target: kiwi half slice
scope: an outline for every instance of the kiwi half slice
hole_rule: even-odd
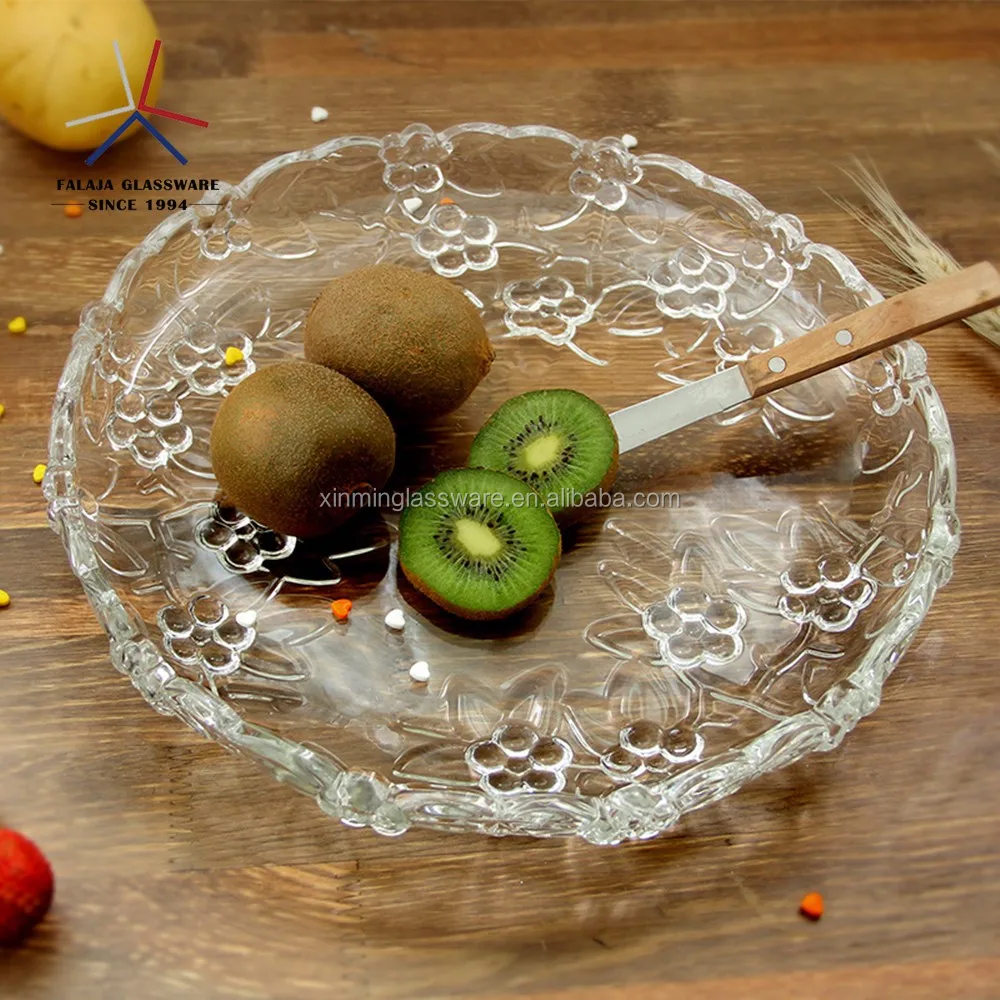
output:
[[[463,618],[487,620],[506,617],[533,602],[551,581],[561,554],[561,536],[555,521],[538,496],[521,481],[494,470],[462,469],[443,472],[414,495],[400,519],[399,563],[409,582],[438,605]]]
[[[582,393],[569,389],[553,389],[527,392],[509,399],[491,416],[473,441],[469,465],[506,472],[537,490],[559,523],[569,523],[585,511],[587,496],[611,485],[618,470],[618,437],[609,416],[599,404]]]

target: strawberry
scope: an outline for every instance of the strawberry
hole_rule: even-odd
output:
[[[0,946],[18,944],[47,912],[51,903],[54,886],[53,873],[47,860],[35,844],[22,835],[11,830],[0,828]]]

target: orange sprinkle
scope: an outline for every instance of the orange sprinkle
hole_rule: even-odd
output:
[[[348,599],[339,599],[331,602],[331,610],[335,618],[339,621],[346,621],[350,614],[352,607],[352,601]]]
[[[64,215],[68,218],[74,219],[82,216],[83,210],[81,205],[72,201],[64,206]]]
[[[805,895],[800,904],[800,913],[805,917],[813,921],[817,921],[823,916],[824,910],[824,901],[822,895],[817,892],[812,892]]]
[[[449,197],[445,196],[439,200],[439,205],[454,205],[455,201]]]

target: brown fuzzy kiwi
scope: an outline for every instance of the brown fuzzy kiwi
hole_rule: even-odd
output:
[[[393,418],[422,421],[451,412],[463,403],[489,370],[495,355],[477,310],[456,285],[436,275],[387,264],[360,268],[332,280],[316,299],[306,321],[304,337],[305,359],[338,370],[370,393]]]
[[[367,393],[344,376],[323,366],[302,362],[286,362],[260,369],[236,386],[220,406],[211,433],[211,457],[217,481],[228,500],[246,514],[273,530],[300,537],[317,536],[333,529],[361,509],[345,501],[344,494],[383,486],[391,473],[395,456],[395,435],[387,415]]]

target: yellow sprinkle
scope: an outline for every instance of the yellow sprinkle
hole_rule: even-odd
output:
[[[20,334],[25,332],[27,328],[27,320],[22,316],[18,316],[8,322],[8,331],[13,334]]]
[[[0,589],[0,607],[7,607],[11,603],[11,599],[9,594],[5,590]]]
[[[5,407],[1,403],[0,405],[0,417],[4,416],[5,411]]]
[[[46,472],[47,466],[40,463],[34,467],[32,475],[34,483],[41,484],[44,478]]]
[[[237,364],[239,362],[244,360],[244,353],[238,348],[231,346],[225,350],[225,363],[230,366]]]

